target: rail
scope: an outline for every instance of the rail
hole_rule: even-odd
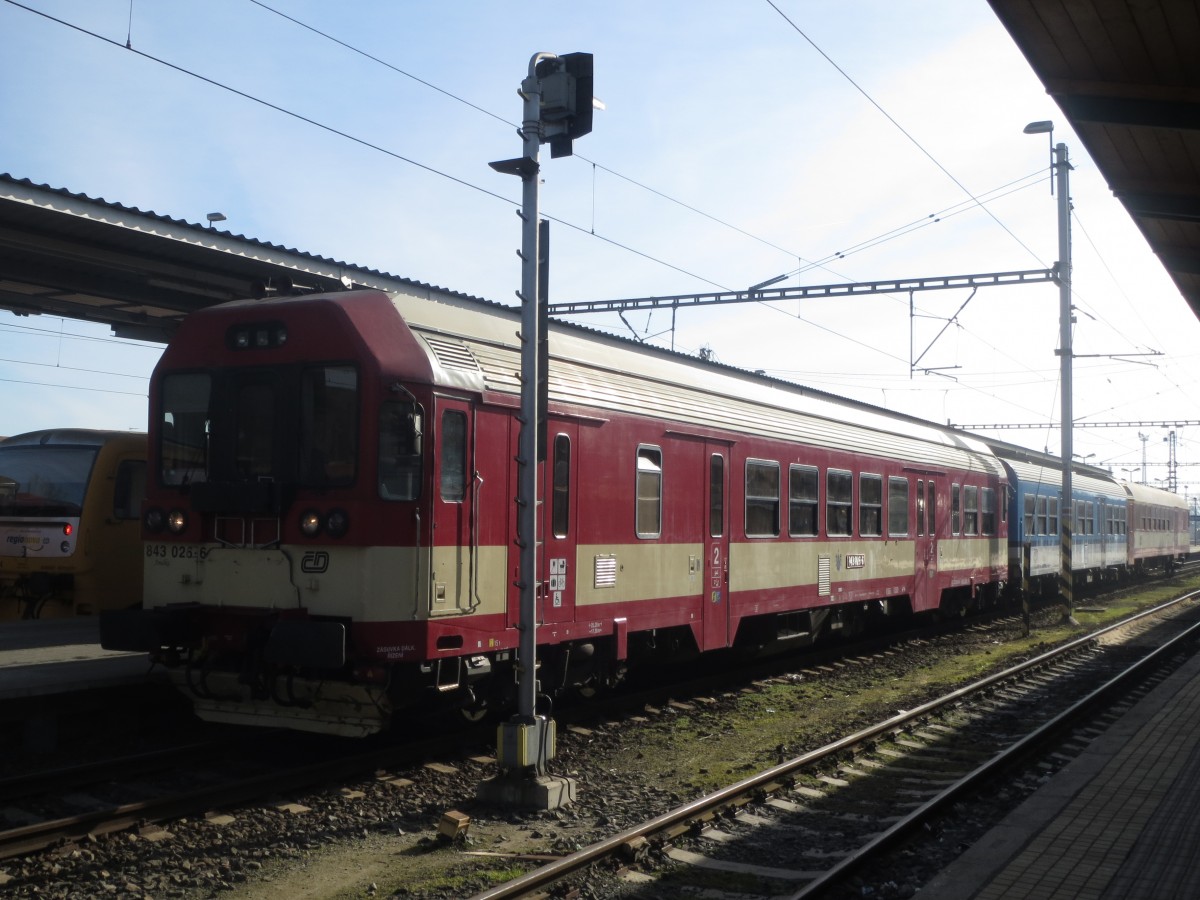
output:
[[[470,900],[501,900],[525,896],[609,856],[637,846],[654,835],[707,819],[746,796],[776,789],[798,771],[847,749],[873,740],[967,698],[1091,646],[1103,636],[1199,596],[1199,590],[1178,597],[999,672],[733,784],[582,849],[500,885],[474,895]],[[1042,726],[952,785],[828,871],[795,895],[793,900],[810,896],[821,886],[838,879],[907,832],[986,775],[1011,762],[1047,734],[1112,692],[1121,682],[1176,651],[1179,643],[1200,632],[1200,623],[1159,648]]]

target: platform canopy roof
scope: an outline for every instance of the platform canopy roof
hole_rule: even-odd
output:
[[[1200,316],[1200,5],[1194,0],[989,0],[992,8],[1064,114],[1115,195],[1129,213],[1193,310]]]
[[[432,286],[173,218],[0,174],[0,308],[20,314],[44,313],[108,324],[122,337],[165,342],[187,314],[218,302],[297,290],[335,291],[351,287],[370,287],[388,290],[434,290]]]

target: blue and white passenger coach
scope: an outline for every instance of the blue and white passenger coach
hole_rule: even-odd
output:
[[[1057,588],[1057,580],[1061,567],[1061,524],[1065,510],[1062,501],[1062,469],[1058,458],[1033,454],[1016,454],[994,447],[1000,455],[1010,482],[1010,555],[1011,579],[1014,586],[1020,585],[1022,576],[1028,576],[1030,590],[1036,594],[1052,594]],[[1072,495],[1074,506],[1072,553],[1072,569],[1079,584],[1115,579],[1123,573],[1128,562],[1127,537],[1127,496],[1124,488],[1103,470],[1077,466],[1072,472]]]

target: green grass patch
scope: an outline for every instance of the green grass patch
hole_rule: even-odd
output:
[[[1040,613],[1027,637],[1019,626],[991,636],[991,643],[980,644],[964,633],[962,650],[937,651],[931,660],[914,666],[898,654],[877,665],[850,666],[818,679],[765,684],[757,691],[736,694],[734,709],[683,715],[668,725],[643,730],[616,763],[639,768],[658,777],[661,788],[689,797],[719,789],[755,772],[919,704],[935,696],[1008,667],[1096,629],[1200,587],[1200,576],[1145,585],[1097,600],[1081,600],[1075,613],[1079,626],[1062,623],[1056,610]],[[884,666],[896,669],[889,678]]]

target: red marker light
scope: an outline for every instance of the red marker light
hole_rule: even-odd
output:
[[[70,536],[73,532],[74,529],[72,524],[67,523],[63,525],[63,532],[65,536]]]

